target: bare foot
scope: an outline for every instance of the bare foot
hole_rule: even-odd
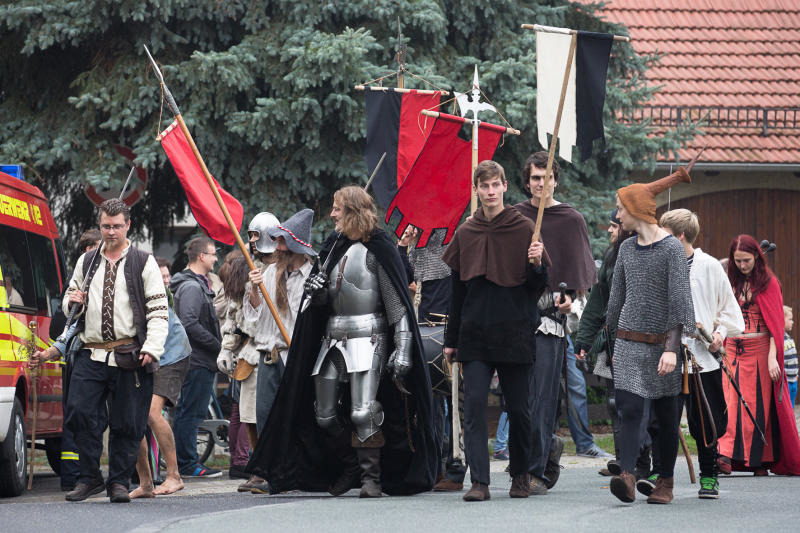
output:
[[[142,486],[140,486],[135,489],[128,494],[131,499],[142,498],[154,498],[155,496],[152,486],[146,488]]]
[[[155,489],[154,493],[157,495],[164,495],[171,494],[180,490],[184,489],[184,484],[181,478],[179,477],[176,479],[172,478],[168,478],[160,485]]]

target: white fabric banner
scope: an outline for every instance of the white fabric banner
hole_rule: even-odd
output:
[[[539,142],[545,149],[549,149],[547,134],[554,132],[558,106],[572,36],[568,34],[552,33],[536,31],[537,82],[537,103],[536,116]],[[574,54],[560,124],[558,154],[566,161],[572,162],[572,149],[577,139],[576,102],[576,73],[575,56]]]

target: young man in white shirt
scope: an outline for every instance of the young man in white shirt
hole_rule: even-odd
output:
[[[722,387],[722,370],[712,353],[719,350],[727,336],[737,334],[745,329],[742,315],[726,274],[718,260],[693,246],[700,229],[697,215],[686,209],[674,209],[663,214],[659,222],[662,228],[677,238],[684,248],[689,265],[691,291],[696,322],[712,335],[713,341],[708,347],[697,338],[684,336],[683,343],[694,356],[700,370],[700,379],[712,414],[717,433],[724,432],[727,425],[726,405]],[[704,444],[712,438],[707,421],[701,425],[701,411],[703,417],[709,416],[703,405],[698,405],[698,392],[694,379],[689,378],[690,392],[686,400],[688,422],[691,435],[697,443],[700,472],[700,483],[699,498],[704,499],[715,499],[719,497],[717,457],[718,453],[716,441],[708,447]],[[648,485],[654,481],[648,478],[638,481],[637,487],[642,493],[647,493]],[[693,370],[690,364],[689,373]]]

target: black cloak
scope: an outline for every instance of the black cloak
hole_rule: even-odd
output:
[[[317,426],[314,408],[315,395],[312,371],[317,358],[329,313],[329,306],[310,306],[297,317],[286,367],[269,416],[246,470],[268,480],[274,492],[293,490],[324,492],[343,471],[343,466],[333,451],[327,447],[330,440],[326,432]],[[404,398],[392,381],[389,372],[381,378],[377,399],[383,406],[385,418],[382,428],[386,444],[381,450],[381,483],[383,491],[391,495],[408,495],[430,490],[437,476],[441,436],[434,424],[432,388],[409,293],[407,277],[396,246],[384,231],[378,229],[364,245],[373,253],[390,278],[406,309],[413,325],[412,367],[405,379],[405,385],[411,395]],[[319,265],[332,253],[327,269],[328,274],[353,242],[342,236],[337,243],[335,232],[322,244]],[[342,391],[345,401],[349,396],[348,386],[343,386]],[[390,352],[394,349],[393,336],[390,332]],[[319,270],[315,265],[312,274]]]

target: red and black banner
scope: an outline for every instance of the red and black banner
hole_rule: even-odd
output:
[[[420,233],[417,247],[425,247],[434,229],[447,228],[444,244],[449,243],[470,200],[472,187],[472,142],[458,137],[464,118],[441,113],[435,121],[423,148],[408,175],[387,209],[385,222],[389,223],[396,211],[400,216],[400,220],[394,231],[399,238],[409,223],[419,229]],[[487,123],[480,123],[478,139],[478,161],[491,159],[507,128]]]
[[[390,89],[384,90],[371,90],[368,86],[365,91],[366,106],[367,138],[365,158],[370,176],[384,152],[388,154],[371,187],[378,202],[384,209],[389,205],[411,169],[431,130],[431,121],[420,115],[421,110],[438,108],[441,93],[421,94],[414,90],[401,92]]]

